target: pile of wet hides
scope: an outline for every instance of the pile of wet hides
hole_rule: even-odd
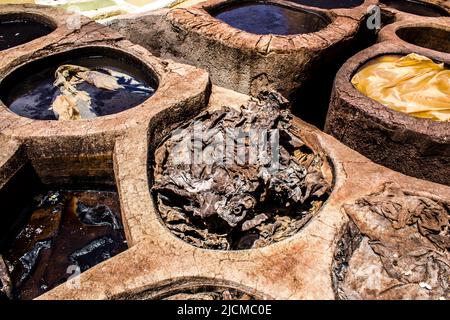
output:
[[[345,211],[351,219],[338,245],[333,270],[337,296],[344,299],[450,299],[450,241],[449,232],[450,202],[425,194],[405,191],[396,183],[386,183],[382,190],[357,200],[355,204],[344,206]]]
[[[324,176],[322,169],[325,161],[323,155],[314,152],[298,137],[292,134],[290,130],[292,117],[288,109],[288,102],[280,95],[273,92],[264,92],[237,110],[226,106],[212,112],[205,112],[176,130],[157,148],[152,169],[154,180],[152,190],[157,207],[166,226],[176,235],[190,244],[204,248],[228,250],[256,248],[266,246],[296,234],[319,210],[330,193],[331,184]]]

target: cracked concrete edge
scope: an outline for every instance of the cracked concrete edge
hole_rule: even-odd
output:
[[[116,172],[122,181],[119,186],[122,208],[128,230],[127,234],[133,237],[131,248],[119,255],[79,275],[81,288],[67,288],[64,284],[43,295],[38,299],[111,299],[123,297],[130,298],[146,290],[157,292],[162,283],[175,285],[181,279],[195,279],[195,285],[208,283],[227,284],[238,289],[242,286],[248,293],[249,287],[262,298],[285,299],[334,299],[331,272],[334,250],[341,228],[349,219],[342,210],[342,205],[352,203],[359,198],[379,189],[385,182],[396,182],[408,191],[432,194],[443,199],[450,199],[450,188],[445,186],[405,176],[373,163],[366,158],[345,146],[332,137],[307,124],[296,117],[293,124],[295,134],[300,136],[315,149],[328,154],[334,171],[335,183],[333,192],[318,214],[296,235],[285,240],[260,249],[236,251],[205,250],[189,245],[171,233],[162,222],[150,196],[147,169],[148,146],[156,142],[144,127],[135,130],[122,140],[124,148],[132,145],[135,152],[116,156]]]

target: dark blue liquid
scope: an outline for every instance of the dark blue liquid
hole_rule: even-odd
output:
[[[111,91],[109,90],[100,89],[87,83],[82,83],[77,86],[77,90],[89,93],[91,100],[91,105],[97,116],[104,116],[120,112],[136,106],[142,103],[154,94],[156,86],[152,84],[147,84],[142,71],[129,65],[124,61],[103,57],[88,57],[57,63],[51,67],[46,67],[41,70],[38,69],[34,72],[21,75],[16,81],[16,85],[9,88],[0,88],[0,95],[3,101],[9,108],[13,112],[24,117],[40,120],[57,120],[56,114],[50,108],[57,96],[61,94],[59,88],[54,86],[55,76],[55,71],[60,65],[67,64],[71,64],[91,68],[106,68],[126,74],[129,78],[120,78],[118,82],[125,88]],[[130,79],[136,81],[134,84],[130,83]]]
[[[269,34],[282,35],[288,35],[310,33],[318,31],[328,25],[326,19],[317,14],[310,12],[295,10],[284,7],[271,4],[257,3],[244,3],[242,4],[232,4],[212,13],[214,17],[227,23],[233,27],[248,32],[261,35]]]

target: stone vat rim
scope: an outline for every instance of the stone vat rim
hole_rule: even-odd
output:
[[[381,42],[387,41],[400,43],[402,45],[410,47],[415,50],[422,50],[427,51],[431,54],[439,55],[445,56],[441,58],[442,59],[446,58],[445,55],[450,56],[450,53],[448,53],[429,48],[423,47],[409,42],[401,38],[397,33],[399,31],[403,29],[412,28],[427,28],[440,29],[445,31],[450,32],[450,17],[445,19],[439,18],[431,18],[409,19],[401,20],[388,25],[383,28],[380,32],[378,36],[378,41]]]
[[[358,53],[346,62],[337,73],[333,90],[337,90],[346,94],[340,94],[341,98],[349,104],[364,112],[370,117],[375,119],[379,123],[389,127],[403,128],[417,134],[430,136],[435,141],[450,141],[450,122],[442,122],[413,117],[401,112],[393,110],[376,101],[371,99],[362,93],[351,84],[351,79],[356,72],[367,62],[377,57],[385,55],[394,54],[404,55],[413,52],[423,55],[435,60],[450,64],[450,55],[440,55],[428,50],[424,50],[420,47],[414,48],[397,43],[388,41],[384,41],[366,49]],[[355,104],[355,100],[361,102]]]
[[[213,17],[207,10],[217,6],[235,2],[239,0],[208,0],[188,8],[177,8],[169,10],[166,14],[167,18],[174,26],[208,37],[229,47],[253,51],[263,55],[267,55],[271,53],[286,53],[305,50],[311,51],[320,50],[327,46],[333,45],[346,38],[347,34],[347,29],[354,29],[358,28],[360,22],[365,17],[367,8],[372,4],[376,4],[377,0],[366,0],[361,6],[349,9],[331,10],[327,10],[304,6],[289,2],[282,2],[284,6],[310,11],[324,15],[330,20],[327,26],[315,32],[303,34],[287,35],[260,35],[247,32],[241,30],[233,27],[224,22]],[[280,5],[281,1],[275,0],[263,0],[263,2],[272,2]],[[220,31],[215,30],[210,32],[207,30],[212,26]],[[201,18],[202,24],[198,23],[200,16]],[[340,26],[344,26],[343,30]]]
[[[142,103],[130,109],[117,113],[97,118],[72,121],[36,120],[23,117],[14,113],[0,101],[0,119],[9,124],[6,128],[0,128],[0,132],[11,137],[24,139],[28,138],[62,136],[67,137],[79,137],[85,135],[112,133],[125,130],[137,123],[147,121],[161,111],[172,108],[187,100],[191,99],[207,89],[209,81],[209,77],[203,70],[189,66],[163,60],[153,56],[146,50],[126,40],[100,43],[69,45],[63,45],[49,53],[42,56],[37,53],[33,56],[32,61],[50,57],[54,55],[63,54],[75,50],[86,48],[95,48],[118,51],[142,63],[153,75],[158,84],[158,88],[152,96]],[[0,78],[0,82],[7,76],[30,61],[19,61],[26,55],[12,59],[4,69],[5,71]],[[189,87],[187,92],[178,92],[169,97],[166,91],[180,84],[180,76],[191,79],[184,85]],[[185,70],[179,74],[180,67]]]

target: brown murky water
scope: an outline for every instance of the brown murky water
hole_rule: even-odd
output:
[[[324,17],[312,12],[290,9],[286,7],[271,4],[259,3],[245,3],[241,4],[232,4],[211,13],[214,17],[227,23],[233,27],[248,32],[256,34],[267,34],[288,35],[310,33],[318,31],[327,26],[328,22]]]
[[[381,4],[382,3],[392,8],[405,12],[417,15],[424,16],[435,17],[446,16],[450,15],[443,9],[437,6],[413,0],[381,0]]]
[[[127,249],[127,245],[120,218],[120,208],[117,193],[108,191],[90,191],[44,190],[35,195],[28,204],[25,198],[21,214],[27,213],[29,217],[25,224],[1,253],[6,264],[12,285],[12,291],[9,298],[20,299],[32,299],[64,282],[70,277],[86,270],[103,261]]]
[[[22,19],[3,19],[0,15],[0,51],[8,49],[31,41],[46,35],[52,32],[53,28],[47,25],[40,23],[28,20]]]

